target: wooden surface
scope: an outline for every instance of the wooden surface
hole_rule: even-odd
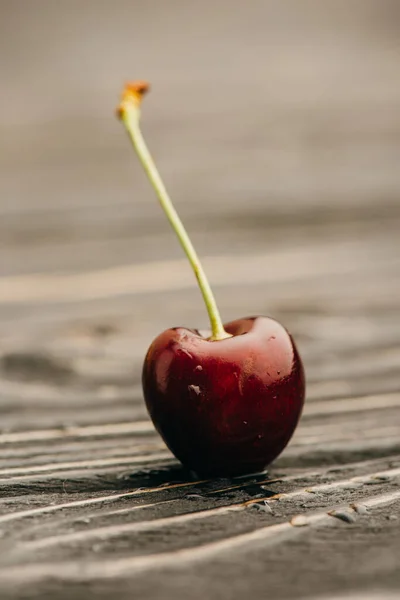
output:
[[[398,70],[399,4],[393,1],[274,3],[270,2],[167,3],[93,2],[1,1],[2,110],[0,116],[0,361],[0,598],[67,598],[232,599],[250,595],[262,598],[398,598],[400,593],[400,175],[399,77]],[[122,83],[127,76],[149,77],[155,85],[143,111],[144,129],[177,205],[209,272],[225,320],[252,314],[271,314],[285,324],[295,336],[306,366],[308,385],[306,409],[293,441],[266,474],[235,480],[196,481],[183,471],[155,433],[144,408],[140,383],[141,360],[153,336],[171,325],[207,326],[206,315],[192,276],[112,113]]]

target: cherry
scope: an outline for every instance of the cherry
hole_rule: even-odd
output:
[[[290,439],[300,417],[304,398],[304,376],[301,362],[291,337],[279,323],[266,317],[235,320],[224,327],[233,337],[219,341],[209,341],[197,331],[181,328],[169,329],[157,337],[148,350],[143,369],[143,388],[148,411],[157,429],[170,449],[183,464],[201,475],[238,475],[262,470],[279,455]]]
[[[142,379],[145,402],[152,421],[169,448],[185,466],[202,476],[233,476],[261,471],[282,452],[292,436],[301,414],[305,395],[304,369],[293,339],[283,326],[273,319],[263,316],[238,319],[223,326],[213,294],[196,253],[167,193],[142,136],[139,125],[141,99],[148,86],[142,81],[125,86],[118,111],[161,204],[193,268],[209,314],[211,329],[208,335],[195,330],[179,327],[166,330],[153,341],[144,360]]]

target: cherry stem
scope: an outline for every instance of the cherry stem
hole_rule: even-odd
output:
[[[144,82],[136,82],[126,85],[123,92],[122,99],[117,111],[118,116],[122,121],[127,131],[133,146],[150,181],[155,191],[159,201],[191,265],[195,275],[206,306],[210,321],[212,334],[209,340],[214,341],[232,337],[224,329],[215,298],[197,254],[180,218],[175,209],[141,133],[139,124],[140,120],[140,107],[142,96],[148,89],[148,84]]]

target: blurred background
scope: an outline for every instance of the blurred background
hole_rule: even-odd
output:
[[[165,327],[178,324],[205,327],[206,314],[188,266],[114,113],[124,81],[135,78],[149,79],[153,87],[143,106],[142,126],[165,181],[209,273],[225,320],[255,313],[276,314],[301,336],[316,330],[324,343],[347,318],[354,328],[354,312],[363,320],[357,328],[360,344],[372,340],[382,325],[364,318],[364,304],[395,309],[398,271],[400,121],[399,116],[400,88],[399,65],[400,4],[395,0],[287,0],[283,2],[224,0],[216,2],[93,0],[0,0],[0,54],[1,68],[0,153],[1,335],[8,348],[48,343],[65,351],[67,335],[87,336],[87,327],[120,329],[141,356],[151,337]]]

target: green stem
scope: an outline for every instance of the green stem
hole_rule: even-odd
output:
[[[179,216],[174,207],[153,160],[142,135],[139,125],[140,115],[139,103],[125,102],[120,112],[120,116],[123,122],[144,169],[155,191],[159,201],[191,265],[195,275],[206,306],[210,321],[212,334],[210,339],[214,341],[223,339],[231,336],[224,329],[217,305],[212,291],[197,254]]]

